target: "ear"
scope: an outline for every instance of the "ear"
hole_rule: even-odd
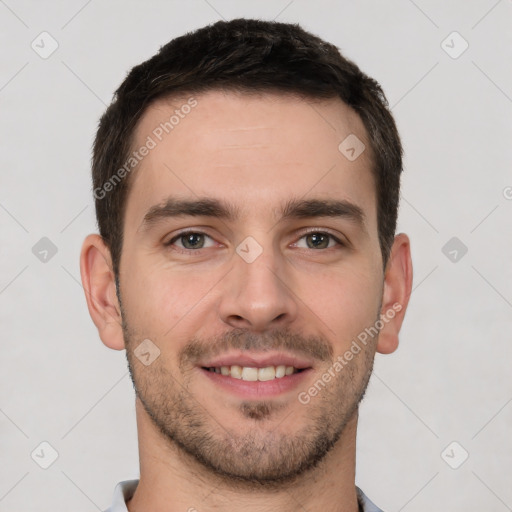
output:
[[[410,249],[410,240],[406,234],[401,233],[396,236],[393,243],[385,272],[381,313],[381,319],[384,325],[380,331],[377,347],[377,352],[385,354],[391,353],[397,349],[399,340],[399,333],[405,314],[411,292],[413,275],[412,263]]]
[[[89,313],[98,330],[99,335],[102,341],[106,346],[115,350],[121,350],[125,349],[122,328],[122,318],[116,292],[114,274],[112,268],[110,251],[99,234],[92,234],[87,236],[83,243],[80,258],[80,266],[81,278],[86,298]]]

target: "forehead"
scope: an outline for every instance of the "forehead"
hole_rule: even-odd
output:
[[[292,95],[275,93],[252,94],[215,90],[192,96],[183,95],[157,101],[147,108],[135,130],[133,150],[149,147],[133,174],[127,201],[127,214],[136,223],[148,208],[165,200],[170,195],[183,198],[208,197],[221,197],[232,203],[239,203],[243,213],[275,211],[275,204],[291,197],[296,198],[310,196],[351,200],[365,210],[374,210],[375,197],[371,151],[365,128],[359,116],[340,99],[312,100]],[[365,148],[360,156],[352,162],[340,149],[340,143],[355,136]]]

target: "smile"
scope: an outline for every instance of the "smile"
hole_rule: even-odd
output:
[[[262,368],[234,365],[230,366],[210,367],[204,369],[224,376],[247,381],[267,381],[282,378],[299,372],[303,370],[290,366],[283,365],[260,367]]]

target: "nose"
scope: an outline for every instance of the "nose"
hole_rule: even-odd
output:
[[[298,308],[297,298],[292,290],[294,285],[290,281],[290,277],[282,269],[282,261],[278,266],[273,253],[270,249],[266,249],[253,261],[249,263],[237,254],[233,255],[233,262],[234,268],[226,276],[222,283],[222,295],[220,300],[219,313],[223,322],[235,328],[242,328],[260,332],[288,326],[296,320]]]

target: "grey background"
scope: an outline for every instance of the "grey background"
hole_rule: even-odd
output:
[[[99,117],[129,69],[154,54],[169,39],[222,18],[246,16],[294,22],[332,42],[383,85],[397,122],[406,151],[399,228],[411,237],[414,268],[414,289],[396,353],[376,356],[375,371],[361,409],[356,482],[384,511],[512,511],[511,460],[512,385],[510,368],[512,360],[512,229],[512,80],[512,0],[350,2],[287,0],[238,2],[223,0],[157,1],[0,1],[0,142],[1,156],[0,217],[0,315],[2,342],[0,401],[0,511],[101,510],[108,507],[117,481],[139,477],[133,392],[123,353],[104,348],[88,314],[80,281],[78,254],[84,237],[96,229],[90,179],[90,149]],[[58,49],[45,60],[31,48],[32,41],[48,50],[52,41],[40,42],[45,30],[58,42]],[[42,262],[38,242],[46,236],[58,251]],[[56,461],[46,470],[37,465],[49,460],[50,449],[39,446],[45,440],[59,453]],[[460,463],[465,449],[470,456],[457,470],[449,467]],[[464,44],[455,30],[470,46],[456,59]],[[462,257],[461,242],[468,248]]]

